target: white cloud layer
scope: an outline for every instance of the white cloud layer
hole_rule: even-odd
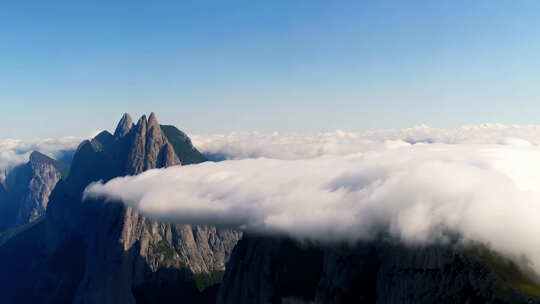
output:
[[[32,151],[36,150],[51,157],[56,157],[61,156],[62,151],[73,149],[75,149],[77,146],[84,138],[80,137],[70,136],[68,137],[40,139],[0,139],[0,171],[4,169],[8,169],[19,164],[27,162]]]
[[[372,150],[386,143],[399,140],[414,143],[420,142],[433,143],[462,144],[466,143],[487,144],[540,145],[540,126],[529,126],[490,124],[471,126],[465,126],[455,129],[446,129],[432,128],[423,125],[405,129],[385,130],[377,130],[357,132],[338,131],[314,134],[282,133],[237,132],[226,134],[202,135],[192,136],[193,144],[204,153],[221,155],[228,159],[238,159],[258,157],[263,157],[283,159],[301,159],[317,157],[324,155],[341,155]]]
[[[493,144],[495,137],[487,133],[485,137],[479,136],[479,140],[468,140],[469,136],[455,136],[457,143],[411,144],[389,137],[373,141],[358,152],[349,147],[335,146],[332,151],[343,151],[318,157],[308,153],[307,159],[287,160],[261,158],[236,160],[154,170],[135,176],[117,178],[105,184],[91,184],[85,195],[123,201],[153,218],[181,223],[193,223],[224,225],[251,231],[282,232],[300,238],[352,241],[369,237],[381,229],[407,242],[428,242],[440,239],[445,231],[450,230],[458,233],[466,239],[488,243],[498,251],[515,255],[525,254],[540,268],[540,163],[540,147],[525,143],[522,137],[499,144]],[[257,151],[278,155],[297,156],[313,147],[308,139],[298,137],[295,142],[308,142],[307,146],[296,147],[292,154],[287,143],[282,151],[275,147],[267,151],[264,146]],[[244,147],[251,147],[252,143],[246,142]],[[535,141],[531,138],[524,139],[529,143]]]

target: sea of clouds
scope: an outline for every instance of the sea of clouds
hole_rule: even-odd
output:
[[[433,128],[423,125],[404,129],[376,130],[357,132],[336,131],[312,134],[288,133],[235,132],[226,134],[196,135],[191,136],[193,143],[198,149],[207,154],[221,156],[226,159],[237,159],[261,157],[284,159],[301,159],[317,157],[325,155],[341,155],[372,150],[390,141],[404,141],[408,143],[436,143],[459,144],[489,144],[540,145],[540,126],[503,125],[499,124],[482,124],[484,125],[465,126],[454,129],[447,129]]]
[[[454,129],[439,129],[420,126],[406,129],[353,132],[336,131],[316,134],[247,132],[191,136],[195,146],[208,155],[220,155],[225,161],[152,170],[139,175],[114,179],[105,184],[95,182],[86,189],[87,196],[121,201],[140,210],[149,217],[179,223],[209,224],[267,233],[283,233],[296,237],[327,241],[352,241],[369,238],[382,231],[409,243],[444,241],[447,230],[457,232],[463,239],[486,243],[496,250],[516,256],[526,255],[540,271],[540,220],[540,126],[511,126],[488,124]],[[67,137],[56,139],[0,139],[0,168],[9,168],[26,161],[33,149],[57,158],[67,151],[72,150],[84,139],[80,137]]]
[[[120,200],[153,218],[177,223],[210,224],[266,233],[284,233],[295,237],[329,241],[353,241],[370,238],[382,230],[407,243],[444,241],[446,231],[453,231],[465,239],[489,244],[493,249],[516,256],[525,255],[536,265],[540,265],[540,148],[540,127],[485,125],[450,130],[428,128],[424,126],[401,130],[350,133],[340,131],[313,135],[289,134],[240,133],[194,137],[195,145],[206,153],[222,154],[230,160],[152,170],[136,176],[121,177],[104,184],[95,182],[86,189],[86,196]]]

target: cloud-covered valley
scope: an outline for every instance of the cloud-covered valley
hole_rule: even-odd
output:
[[[408,243],[443,241],[448,230],[457,233],[467,240],[489,243],[496,250],[514,255],[526,255],[536,266],[540,265],[540,220],[540,149],[537,145],[538,132],[529,127],[524,131],[516,127],[494,126],[500,130],[472,128],[469,134],[466,128],[454,133],[440,129],[412,136],[409,132],[373,132],[371,137],[339,133],[313,136],[248,133],[217,137],[222,139],[197,138],[193,141],[201,145],[203,151],[224,152],[233,160],[151,170],[137,176],[121,177],[104,184],[94,183],[85,190],[87,197],[104,197],[113,201],[120,200],[154,218],[178,223],[211,224],[267,233],[284,233],[295,237],[329,241],[353,241],[372,238],[377,232],[385,232]]]

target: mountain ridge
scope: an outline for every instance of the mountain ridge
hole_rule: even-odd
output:
[[[9,290],[0,290],[0,295],[5,300],[25,303],[37,300],[44,303],[72,302],[77,303],[133,303],[156,298],[161,294],[170,294],[171,298],[181,296],[185,298],[199,299],[204,296],[197,289],[193,276],[198,273],[208,273],[214,270],[224,270],[226,262],[241,234],[231,230],[221,230],[214,227],[164,224],[147,219],[138,212],[119,203],[108,203],[101,200],[82,201],[82,191],[91,182],[101,180],[106,181],[119,176],[138,174],[148,169],[181,165],[177,152],[164,134],[154,113],[147,118],[143,115],[136,125],[130,127],[129,116],[124,115],[116,128],[115,135],[105,131],[79,145],[74,156],[69,176],[58,184],[51,195],[45,220],[14,237],[0,247],[0,267],[4,267],[7,273],[18,273],[17,280],[0,275],[0,286],[12,285]],[[21,251],[29,252],[25,260],[35,261],[31,265],[25,264],[23,260],[7,261]],[[172,286],[154,285],[165,280],[177,283]],[[140,286],[154,286],[141,291]],[[22,292],[29,289],[33,292]]]

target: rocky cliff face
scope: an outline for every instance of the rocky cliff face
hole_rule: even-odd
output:
[[[31,178],[28,184],[28,190],[22,197],[17,218],[17,224],[21,225],[35,220],[45,213],[49,200],[49,196],[60,179],[67,176],[67,166],[63,165],[56,161],[36,151],[34,151],[30,156],[29,165],[32,171]]]
[[[1,222],[3,225],[3,230],[10,228],[24,225],[33,221],[44,215],[49,201],[49,197],[52,191],[60,179],[65,178],[68,172],[68,166],[34,150],[30,157],[29,162],[15,168],[5,177],[4,202],[4,217]]]
[[[134,126],[130,117],[125,114],[113,135],[105,131],[94,138],[80,144],[74,156],[69,177],[58,184],[51,196],[45,221],[12,239],[0,248],[0,266],[6,266],[7,275],[0,275],[0,297],[6,292],[5,299],[22,303],[38,300],[42,303],[136,303],[181,299],[201,302],[206,295],[197,288],[197,276],[224,270],[226,262],[241,235],[237,232],[205,226],[177,225],[156,222],[121,204],[94,200],[82,201],[82,192],[90,182],[101,180],[107,181],[115,177],[139,173],[149,169],[180,165],[180,157],[163,132],[154,114],[147,119],[144,115]],[[2,257],[12,258],[17,251],[32,251],[26,259],[34,260],[33,265],[14,264],[2,265]],[[2,283],[7,283],[7,277],[16,273],[17,277],[11,284],[11,290],[1,290]],[[183,151],[197,150],[191,146]]]
[[[486,264],[471,257],[458,245],[407,246],[389,241],[359,243],[354,246],[344,245],[325,246],[309,243],[301,243],[285,238],[251,236],[240,241],[231,258],[218,297],[217,303],[539,303],[538,299],[530,297],[506,285]]]

